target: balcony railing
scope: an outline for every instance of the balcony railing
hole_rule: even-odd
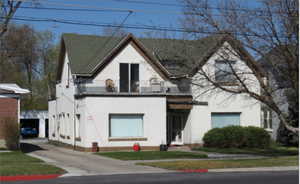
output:
[[[152,83],[148,81],[140,81],[133,84],[120,90],[120,88],[119,81],[113,81],[111,80],[109,84],[107,81],[97,81],[94,83],[82,83],[77,85],[76,90],[76,94],[79,95],[111,95],[115,94],[116,95],[120,94],[145,95],[160,95],[164,94],[168,95],[190,95],[190,86],[183,84],[169,86],[164,82],[158,82]]]

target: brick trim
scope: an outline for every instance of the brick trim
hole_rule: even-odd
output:
[[[129,146],[125,146],[123,147],[99,147],[99,151],[101,152],[102,151],[132,151],[133,149],[133,147]],[[159,151],[160,149],[160,147],[158,146],[141,146],[141,151]]]
[[[110,138],[107,140],[112,142],[115,141],[147,141],[147,138]]]
[[[184,145],[189,147],[192,148],[203,147],[203,144],[197,143],[193,143],[195,144],[184,144]]]
[[[77,151],[88,152],[92,152],[92,147],[84,148],[86,147],[74,146],[69,144],[56,141],[50,140],[49,139],[49,144],[54,144],[52,145],[63,147],[68,149],[72,149]],[[101,151],[132,151],[133,149],[133,147],[131,146],[125,146],[121,147],[98,147],[98,150]],[[158,146],[141,146],[141,151],[159,151],[160,149],[160,147]]]

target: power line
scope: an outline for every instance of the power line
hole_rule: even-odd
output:
[[[106,46],[111,40],[115,35],[121,28],[127,20],[132,13],[133,12],[129,12],[128,14],[118,26],[114,31],[112,34],[106,41],[103,45],[102,48],[105,48]],[[87,67],[91,66],[90,65],[90,64],[91,63],[87,64]],[[101,50],[98,51],[101,52]],[[97,52],[96,52],[97,54],[99,53]],[[94,54],[93,58],[95,56]]]
[[[113,8],[106,8],[91,6],[75,4],[65,3],[49,2],[46,0],[39,0],[44,4],[54,5],[58,6],[71,7],[76,7],[81,8],[79,9],[74,9],[52,8],[36,7],[38,6],[32,7],[26,7],[24,8],[31,9],[40,9],[57,10],[74,11],[78,11],[82,10],[87,11],[98,11],[96,10],[103,11],[120,12],[151,13],[167,13],[180,14],[184,14],[182,13],[193,15],[193,14],[197,15],[197,13],[195,12],[183,12],[164,10],[163,11],[157,10],[143,10],[133,9]],[[266,15],[264,10],[244,9],[229,8],[225,9],[226,8],[210,7],[205,7],[197,6],[197,8],[213,9],[218,10],[238,11],[249,12],[258,12],[261,14],[257,15],[257,14],[254,16],[260,16],[264,17],[268,15]],[[150,4],[162,6],[167,6],[172,5],[184,7],[184,6],[176,4],[166,3],[158,3],[142,1],[130,0],[110,0],[113,1],[129,3]],[[280,12],[273,12],[271,13],[283,15],[282,14],[284,13]],[[34,1],[32,0],[22,0],[26,3]],[[216,16],[224,16],[222,15],[213,15]],[[25,6],[21,6],[20,8],[24,7]],[[83,9],[83,8],[87,8],[87,9]]]
[[[74,11],[78,12],[76,11],[89,12],[126,12],[126,13],[130,12],[130,10],[112,9],[107,8],[99,9],[91,9],[75,8],[62,8],[46,7],[37,7],[23,6],[18,7],[21,9],[27,9],[44,10],[49,10],[66,11]]]
[[[21,9],[25,9],[42,10],[47,10],[62,11],[81,12],[113,12],[126,13],[130,12],[137,13],[151,13],[170,14],[182,14],[182,12],[170,11],[159,11],[143,10],[125,9],[118,9],[104,8],[100,9],[100,8],[95,9],[77,8],[63,8],[45,7],[39,7],[23,6],[18,7]],[[192,15],[196,15],[198,14],[194,13],[185,12],[187,14]],[[221,15],[215,14],[212,16],[221,16],[223,17],[225,15]],[[267,16],[259,15],[254,15],[257,16],[261,17],[265,17]],[[244,15],[239,15],[242,16],[246,16]]]
[[[182,12],[176,11],[170,11],[166,10],[162,11],[158,10],[147,10],[133,9],[115,8],[106,8],[94,6],[80,5],[76,4],[62,3],[52,2],[42,1],[43,4],[46,4],[54,6],[72,7],[73,8],[51,8],[46,8],[38,6],[33,6],[35,7],[29,6],[22,6],[19,8],[36,9],[46,9],[51,10],[78,11],[82,10],[87,11],[94,11],[96,12],[97,10],[101,11],[105,11],[110,12],[108,11],[115,12],[125,12],[144,13],[165,13],[182,14]],[[33,0],[25,0],[25,2],[30,2]],[[77,7],[77,9],[75,8],[74,7]]]
[[[19,17],[14,17],[11,19],[20,21],[39,22],[50,22],[67,24],[74,25],[88,26],[101,27],[113,27],[117,28],[121,26],[119,25],[118,25],[110,23],[88,22],[79,21],[73,20],[59,19],[45,18],[25,17],[21,17],[17,16]],[[213,34],[227,34],[225,33],[218,33],[210,31],[202,30],[186,30],[183,28],[172,28],[168,27],[156,26],[142,25],[144,26],[136,25],[125,24],[121,27],[129,29],[145,30],[164,31],[171,32],[192,33]],[[239,36],[244,35],[252,37],[269,37],[269,35],[260,35],[260,36],[253,34],[248,34],[246,33],[244,34],[236,32],[232,32],[232,34],[239,35]],[[281,36],[278,37],[282,38],[286,38],[287,37]],[[0,19],[4,19],[6,17],[0,17]]]
[[[193,7],[191,6],[182,4],[174,3],[170,3],[154,2],[148,1],[150,0],[145,1],[141,0],[109,0],[112,1],[123,3],[140,4],[149,5],[160,6],[164,6],[171,7],[169,6],[182,8],[187,7]],[[258,9],[240,8],[227,8],[208,6],[199,6],[195,5],[195,7],[200,8],[210,9],[215,10],[225,10],[232,11],[249,12],[258,12],[262,14],[266,13],[264,12],[266,11],[262,9]],[[276,11],[271,11],[271,13],[278,14],[282,15],[282,12]]]

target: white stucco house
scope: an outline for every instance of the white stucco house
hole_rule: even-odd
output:
[[[224,46],[230,47],[232,40],[225,36],[211,36],[195,41],[187,41],[164,39],[135,38],[132,34],[119,38],[72,34],[62,34],[59,64],[57,75],[56,96],[53,100],[49,101],[49,139],[69,145],[77,149],[90,151],[93,141],[97,143],[100,150],[114,150],[131,149],[134,143],[139,143],[142,150],[158,149],[161,144],[174,145],[201,145],[204,134],[212,128],[230,125],[253,126],[261,126],[260,103],[244,95],[232,95],[225,92],[216,90],[209,93],[204,93],[209,86],[205,82],[201,85],[194,86],[193,81],[201,81],[201,76],[196,72],[201,66],[204,70],[211,71],[212,75],[217,74],[216,66],[224,67],[224,58],[219,56],[224,50]],[[244,71],[250,70],[243,56],[232,55],[229,59],[238,68]],[[179,63],[188,61],[180,57],[183,53],[197,61],[189,64],[193,69],[184,68]],[[259,88],[254,76],[249,75],[254,88]],[[196,47],[183,50],[183,45],[187,42]],[[245,49],[232,47],[232,51],[238,48],[239,52],[247,55]],[[233,81],[225,81],[220,75],[218,79],[233,85]]]

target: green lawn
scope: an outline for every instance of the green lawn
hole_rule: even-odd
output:
[[[99,155],[113,158],[123,160],[145,160],[172,159],[190,159],[207,158],[207,155],[205,154],[195,153],[176,151],[141,151],[139,152],[104,152],[94,153],[98,155]]]
[[[195,150],[207,152],[223,153],[230,154],[250,154],[266,156],[288,156],[297,155],[299,154],[299,150],[298,147],[293,147],[275,146],[271,146],[271,147],[266,149],[248,148],[210,148],[204,147],[193,149]]]
[[[197,169],[210,169],[231,168],[239,168],[260,167],[285,166],[298,166],[298,156],[286,156],[284,157],[277,157],[258,159],[251,159],[229,160],[206,160],[184,161],[180,161],[162,162],[138,163],[138,165],[145,165],[149,166],[156,167],[173,170]]]
[[[61,174],[65,173],[65,171],[61,169],[54,166],[49,165],[45,163],[41,160],[34,158],[24,154],[24,153],[16,151],[12,152],[8,152],[0,153],[0,176],[24,175],[45,174]]]

